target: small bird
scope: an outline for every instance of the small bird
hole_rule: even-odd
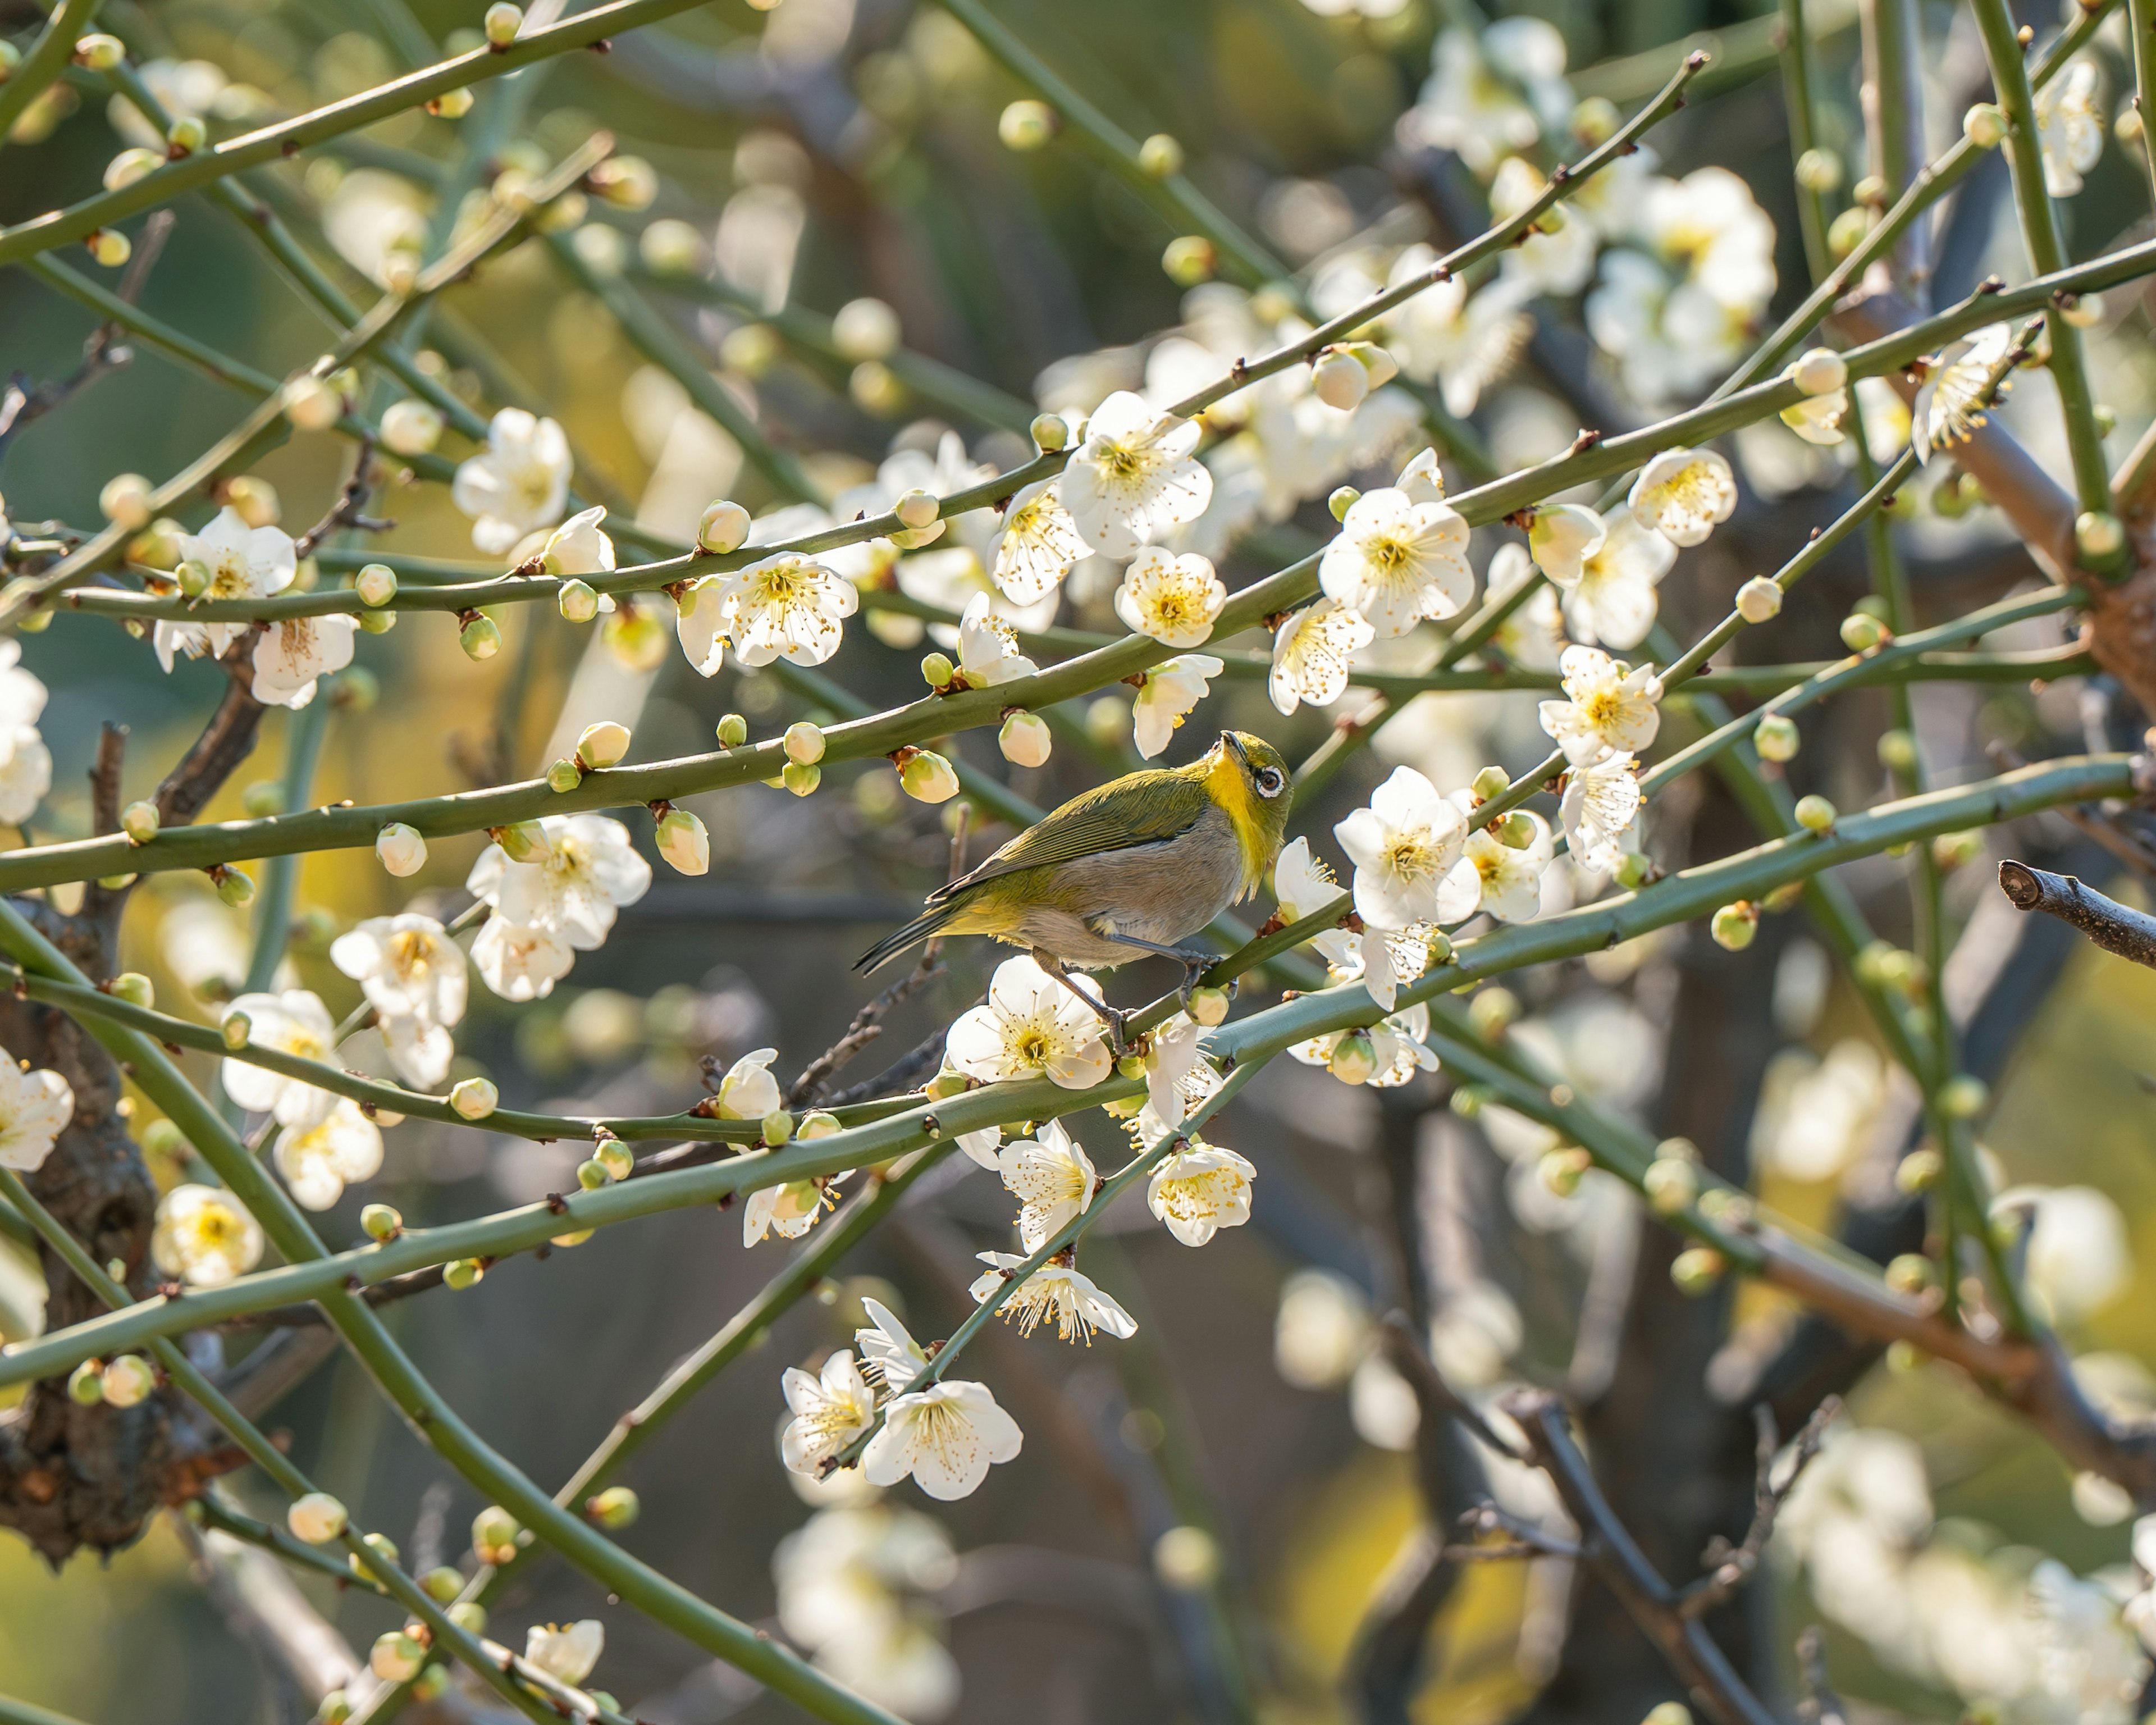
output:
[[[1132,773],[1073,798],[1007,843],[973,871],[930,894],[926,911],[871,947],[855,968],[868,972],[932,936],[980,934],[1029,950],[1043,969],[1070,983],[1064,967],[1091,969],[1120,965],[1147,953],[1173,958],[1185,966],[1184,999],[1217,954],[1178,944],[1258,887],[1281,848],[1292,796],[1286,762],[1271,745],[1251,733],[1229,731],[1202,758],[1182,768]],[[1075,990],[1106,1019],[1120,1040],[1119,1019],[1081,990]]]

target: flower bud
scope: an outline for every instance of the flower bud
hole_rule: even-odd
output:
[[[627,1178],[634,1169],[634,1158],[628,1146],[618,1138],[608,1137],[600,1141],[594,1151],[593,1159],[601,1164],[611,1179],[618,1181]]]
[[[747,741],[748,727],[746,718],[739,713],[729,713],[723,716],[715,728],[716,738],[721,747],[729,749],[740,747]]]
[[[122,151],[108,162],[102,176],[103,183],[106,190],[117,191],[138,182],[164,166],[167,158],[164,152],[145,147],[135,147]]]
[[[773,1148],[790,1141],[793,1132],[794,1123],[790,1114],[783,1108],[773,1111],[762,1117],[759,1124],[762,1142]]]
[[[891,306],[879,298],[863,296],[844,304],[833,319],[830,333],[833,345],[843,358],[855,362],[885,361],[899,349],[902,333],[898,315]]]
[[[374,1641],[369,1655],[369,1667],[374,1676],[388,1683],[403,1682],[418,1675],[425,1661],[425,1651],[415,1638],[401,1630],[385,1632]],[[490,8],[490,20],[495,10],[517,11],[516,8],[505,4]]]
[[[1672,1701],[1660,1703],[1650,1710],[1641,1722],[1641,1725],[1693,1725],[1693,1714],[1683,1702]]]
[[[428,860],[428,847],[423,836],[413,827],[404,823],[392,823],[381,829],[376,842],[377,856],[387,871],[399,878],[408,877],[424,868]]]
[[[780,775],[780,783],[785,789],[798,797],[806,797],[814,793],[820,786],[821,769],[819,765],[789,762]]]
[[[455,1600],[462,1591],[465,1579],[459,1570],[451,1565],[441,1564],[429,1569],[415,1578],[421,1589],[439,1604],[447,1604]]]
[[[492,619],[481,613],[475,613],[459,626],[459,644],[467,656],[475,661],[484,661],[495,656],[501,649],[501,638],[499,628]]]
[[[125,47],[119,39],[110,34],[100,32],[84,34],[76,39],[74,54],[74,61],[88,69],[100,73],[111,71],[120,66],[125,57]]]
[[[456,1602],[448,1607],[444,1615],[450,1621],[470,1635],[477,1635],[483,1634],[487,1627],[489,1615],[484,1606],[475,1600]]]
[[[637,1519],[641,1507],[635,1491],[625,1486],[615,1486],[606,1489],[588,1499],[584,1507],[587,1516],[600,1526],[611,1531],[627,1527]]]
[[[657,172],[648,161],[638,157],[624,155],[612,157],[595,166],[586,176],[586,183],[594,193],[612,207],[633,211],[647,209],[655,199],[658,188]]]
[[[710,839],[706,825],[696,814],[684,809],[672,808],[657,824],[655,837],[660,855],[678,872],[690,875],[701,875],[709,871],[711,858]]]
[[[1860,611],[1844,618],[1838,632],[1843,643],[1852,653],[1862,654],[1878,645],[1887,634],[1885,626],[1879,619]]]
[[[1698,1297],[1712,1291],[1727,1271],[1727,1261],[1719,1251],[1707,1247],[1691,1247],[1680,1253],[1672,1263],[1670,1272],[1672,1281],[1680,1292],[1689,1297]]]
[[[924,529],[937,522],[940,511],[940,499],[923,489],[914,488],[901,495],[893,505],[893,513],[906,528],[916,530]]]
[[[224,1044],[228,1049],[238,1050],[247,1047],[251,1034],[251,1018],[244,1012],[234,1010],[227,1013],[220,1023],[220,1033]]]
[[[1029,768],[1040,768],[1051,757],[1053,736],[1046,721],[1037,714],[1015,711],[1006,718],[998,733],[998,746],[1004,757],[1015,765]]]
[[[932,689],[940,691],[948,686],[955,675],[955,668],[947,655],[939,651],[932,651],[923,657],[920,668],[925,680]]]
[[[1710,933],[1716,944],[1730,952],[1742,951],[1752,943],[1756,935],[1759,908],[1751,901],[1738,901],[1717,909],[1711,920]]]
[[[1212,241],[1202,236],[1185,235],[1172,239],[1163,252],[1162,262],[1163,271],[1173,283],[1181,287],[1194,287],[1211,280],[1218,270],[1218,250]]]
[[[920,750],[908,758],[900,770],[901,786],[906,794],[926,803],[938,804],[954,798],[960,790],[959,780],[950,762],[935,751]]]
[[[1889,1288],[1897,1292],[1909,1296],[1919,1295],[1931,1286],[1935,1278],[1935,1267],[1931,1260],[1918,1252],[1897,1255],[1887,1266],[1882,1279]]]
[[[552,850],[543,824],[536,820],[526,820],[487,829],[511,862],[525,863],[543,860]]]
[[[497,50],[506,48],[516,40],[524,18],[522,8],[510,0],[495,0],[487,8],[484,15],[483,26],[485,39],[490,46]]]
[[[285,384],[280,396],[280,410],[293,426],[300,430],[322,431],[335,426],[342,416],[344,407],[342,396],[326,379],[309,373],[295,377]]]
[[[1838,188],[1842,181],[1843,167],[1840,157],[1830,149],[1815,147],[1805,150],[1795,163],[1794,176],[1798,184],[1805,189],[1817,193],[1827,193]]]
[[[483,1078],[471,1077],[460,1081],[451,1090],[449,1101],[454,1111],[466,1120],[475,1121],[485,1118],[495,1111],[499,1103],[499,1090],[491,1081]]]
[[[480,1563],[497,1567],[511,1560],[516,1554],[523,1530],[507,1510],[497,1505],[485,1508],[474,1517],[471,1532],[472,1549]]]
[[[1935,1149],[1920,1148],[1903,1158],[1895,1171],[1895,1183],[1898,1190],[1907,1195],[1917,1195],[1936,1188],[1943,1171],[1943,1160]]]
[[[1592,1155],[1582,1147],[1572,1146],[1556,1147],[1544,1153],[1537,1163],[1537,1176],[1547,1189],[1559,1198],[1569,1198],[1576,1194],[1585,1173],[1593,1168]]]
[[[116,268],[125,264],[131,254],[131,243],[125,234],[116,229],[100,228],[85,236],[85,244],[94,261],[105,268]]]
[[[1697,1198],[1699,1187],[1697,1168],[1692,1161],[1681,1158],[1661,1158],[1650,1163],[1645,1172],[1641,1183],[1650,1207],[1657,1215],[1671,1216],[1688,1209]]]
[[[354,589],[363,604],[374,608],[385,605],[397,594],[398,584],[395,572],[387,565],[377,562],[362,566],[355,578]]]
[[[564,757],[557,760],[550,765],[546,775],[547,782],[551,790],[558,794],[564,794],[577,788],[583,780],[583,770],[574,760]]]
[[[363,1535],[361,1542],[368,1553],[385,1565],[395,1565],[398,1560],[398,1548],[393,1541],[378,1532]],[[352,1574],[364,1578],[374,1574],[372,1566],[363,1563],[359,1554],[354,1553],[348,1557],[347,1564]]]
[[[381,415],[380,429],[382,445],[396,454],[414,456],[429,453],[437,445],[444,429],[444,416],[432,403],[408,397],[390,404]]]
[[[1940,1108],[1949,1118],[1966,1121],[1980,1117],[1989,1106],[1989,1096],[1988,1086],[1979,1079],[1969,1074],[1961,1074],[1951,1079],[1941,1087],[1938,1101]]]
[[[748,512],[742,506],[730,500],[721,500],[710,504],[701,514],[696,539],[701,550],[721,555],[736,550],[747,542],[752,523]]]
[[[1997,147],[2004,140],[2009,129],[2007,120],[2002,110],[1996,104],[1979,103],[1967,110],[1964,121],[1964,135],[1980,149],[1989,150]]]
[[[1522,1006],[1518,997],[1505,988],[1492,986],[1480,990],[1471,1000],[1469,1009],[1471,1023],[1477,1037],[1486,1044],[1496,1044],[1521,1016]]]
[[[1784,596],[1784,588],[1770,577],[1757,576],[1747,581],[1738,589],[1735,598],[1735,608],[1746,623],[1754,624],[1763,624],[1776,617],[1782,608]]]
[[[1860,205],[1852,205],[1835,215],[1829,227],[1827,239],[1830,254],[1836,262],[1843,261],[1861,244],[1870,232],[1873,219],[1872,212]]]
[[[1753,732],[1753,743],[1762,759],[1783,763],[1794,757],[1800,747],[1800,735],[1796,723],[1785,714],[1769,712],[1761,716]]]
[[[208,565],[198,559],[187,559],[179,562],[174,571],[175,578],[183,597],[191,599],[200,598],[208,591],[213,578]]]
[[[628,754],[632,736],[628,727],[613,721],[602,721],[588,726],[579,737],[577,750],[578,758],[588,768],[603,769],[615,766]]]
[[[574,1171],[579,1187],[585,1190],[596,1190],[609,1183],[611,1177],[605,1165],[595,1158],[589,1158],[578,1164]]]
[[[401,1214],[391,1205],[379,1203],[370,1203],[362,1208],[360,1216],[362,1229],[370,1238],[380,1243],[395,1239],[403,1230]]]
[[[1201,986],[1192,990],[1187,1010],[1193,1022],[1205,1028],[1215,1027],[1226,1020],[1231,1004],[1231,997],[1228,989],[1221,987]]]
[[[1019,152],[1039,150],[1050,141],[1060,127],[1060,116],[1046,104],[1037,100],[1024,99],[1009,103],[999,116],[998,131],[1000,140],[1008,149]]]
[[[156,804],[147,800],[141,800],[129,804],[121,815],[121,829],[131,845],[147,845],[158,833],[161,824],[161,814]]]
[[[2071,296],[2061,308],[2061,316],[2068,325],[2080,328],[2093,327],[2102,321],[2106,314],[2106,304],[2102,293],[2089,290]]]
[[[1510,775],[1501,766],[1491,765],[1480,769],[1471,783],[1471,793],[1478,805],[1491,800],[1502,794],[1511,787]]]
[[[1337,521],[1343,521],[1346,515],[1360,496],[1360,491],[1353,486],[1343,485],[1334,489],[1326,500],[1328,511]]]
[[[1842,356],[1830,348],[1819,347],[1809,351],[1791,365],[1788,374],[1805,396],[1816,398],[1845,388],[1847,377],[1847,366]]]
[[[2105,511],[2082,511],[2075,521],[2075,541],[2077,555],[2084,561],[2102,564],[2117,557],[2124,547],[2124,528],[2117,516]]]
[[[464,1291],[475,1285],[483,1279],[485,1266],[479,1260],[473,1257],[452,1260],[444,1267],[444,1285],[454,1291]]]
[[[1915,739],[1908,731],[1895,727],[1882,733],[1876,746],[1877,755],[1881,765],[1892,772],[1906,774],[1916,768],[1918,757]]]
[[[252,902],[255,896],[255,886],[251,878],[243,871],[228,865],[220,865],[213,871],[217,893],[221,901],[232,908],[243,908]]]
[[[1135,1080],[1142,1079],[1147,1070],[1147,1063],[1144,1058],[1136,1054],[1127,1054],[1115,1062],[1116,1073],[1126,1079]]]
[[[123,473],[110,479],[100,490],[99,503],[101,512],[110,522],[129,531],[138,531],[147,526],[153,516],[154,496],[151,482],[140,474]]]
[[[816,1111],[803,1116],[797,1126],[794,1133],[796,1140],[804,1142],[812,1141],[832,1136],[844,1130],[844,1126],[835,1115],[825,1111]]]
[[[826,743],[823,732],[814,724],[803,720],[789,726],[783,737],[783,748],[788,760],[799,764],[813,764],[821,760],[825,753]]]
[[[91,1407],[103,1400],[102,1363],[87,1359],[78,1365],[69,1375],[67,1389],[70,1400],[78,1405]]]
[[[647,224],[639,239],[639,252],[646,267],[659,275],[688,275],[696,273],[704,264],[706,250],[703,236],[693,224],[674,218],[663,218]]]
[[[1799,824],[1809,831],[1822,834],[1832,829],[1837,818],[1837,811],[1834,804],[1825,797],[1814,793],[1801,798],[1795,805],[1794,817]]]
[[[1366,1031],[1350,1030],[1338,1040],[1327,1062],[1328,1069],[1336,1078],[1349,1085],[1364,1085],[1377,1070],[1374,1045]]]
[[[109,993],[115,999],[146,1009],[154,1007],[154,986],[147,975],[128,971],[113,978],[109,986]]]
[[[1186,160],[1184,150],[1174,136],[1164,133],[1156,133],[1147,137],[1140,146],[1137,160],[1140,171],[1150,177],[1163,181],[1173,178],[1183,172]]]
[[[1312,371],[1312,392],[1327,405],[1339,411],[1351,411],[1359,406],[1369,391],[1369,373],[1353,355],[1337,347],[1327,350],[1313,362]]]
[[[312,1717],[312,1725],[345,1725],[352,1715],[352,1705],[342,1688],[331,1690],[321,1700]]]
[[[1535,822],[1524,813],[1515,811],[1506,815],[1499,824],[1496,834],[1500,843],[1507,848],[1523,850],[1532,847],[1537,835]]]
[[[242,794],[243,812],[251,818],[261,819],[275,816],[284,812],[284,791],[280,783],[274,780],[261,780],[247,785]]]
[[[1036,448],[1044,452],[1059,452],[1068,446],[1070,434],[1069,424],[1062,416],[1053,413],[1043,413],[1034,418],[1029,429]]]
[[[334,1497],[321,1491],[310,1491],[294,1501],[287,1508],[287,1526],[293,1536],[311,1545],[323,1544],[338,1538],[348,1525],[349,1515],[344,1505]]]

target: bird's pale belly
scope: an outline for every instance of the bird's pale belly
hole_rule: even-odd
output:
[[[1017,925],[980,930],[1017,947],[1045,949],[1075,968],[1096,968],[1129,963],[1144,956],[1141,950],[1103,937],[1114,932],[1158,945],[1173,945],[1203,928],[1234,901],[1241,885],[1242,858],[1232,827],[1225,815],[1211,810],[1192,829],[1172,839],[1126,848],[1054,865],[1052,884],[1034,902],[1009,907],[1004,914]]]

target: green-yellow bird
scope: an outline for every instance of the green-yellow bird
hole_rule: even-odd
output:
[[[1286,761],[1270,744],[1249,732],[1225,732],[1204,757],[1180,768],[1137,771],[1080,795],[1010,840],[973,871],[930,895],[926,911],[876,944],[855,967],[869,971],[933,935],[981,934],[1027,950],[1051,973],[1116,966],[1147,953],[1171,957],[1186,966],[1185,994],[1214,954],[1178,944],[1260,885],[1281,847],[1292,794]]]

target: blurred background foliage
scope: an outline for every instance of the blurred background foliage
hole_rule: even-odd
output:
[[[998,1336],[988,1371],[1029,1431],[1027,1453],[973,1499],[937,1510],[957,1567],[914,1578],[963,1676],[963,1721],[1230,1718],[1246,1708],[1286,1722],[1344,1717],[1337,1683],[1359,1626],[1420,1520],[1396,1380],[1369,1368],[1366,1325],[1388,1289],[1389,1222],[1371,1212],[1372,1163],[1404,1142],[1483,1189],[1512,1178],[1434,1085],[1381,1099],[1300,1069],[1270,1072],[1222,1138],[1258,1162],[1258,1223],[1198,1257],[1148,1226],[1108,1237],[1117,1292],[1141,1316],[1139,1339],[1090,1353],[1021,1350]],[[773,356],[741,309],[664,299],[675,323],[834,488],[860,481],[896,446],[932,450],[947,425],[978,458],[1008,464],[1058,361],[1113,350],[1178,322],[1183,293],[1160,266],[1173,230],[1077,150],[1005,151],[997,116],[1019,91],[944,13],[904,0],[721,1],[617,44],[488,86],[463,121],[405,115],[254,180],[254,188],[307,231],[344,223],[360,239],[317,260],[355,294],[385,204],[434,220],[462,140],[555,160],[598,127],[659,169],[669,217],[692,225],[736,299],[827,313],[868,293],[896,308],[908,343],[1003,393],[969,418],[814,352]],[[459,1071],[485,1071],[509,1103],[650,1112],[697,1093],[696,1060],[775,1041],[797,1065],[865,998],[846,967],[942,867],[946,835],[884,773],[828,774],[813,801],[760,787],[700,799],[715,868],[696,882],[665,880],[544,1004],[509,1009],[475,988]],[[1168,130],[1189,150],[1194,177],[1300,268],[1374,229],[1404,240],[1421,221],[1396,182],[1395,131],[1448,18],[1427,0],[1326,17],[1291,0],[1014,0],[996,8],[1032,47],[1137,136]],[[633,759],[706,748],[731,709],[764,730],[802,714],[777,680],[730,667],[700,683],[672,650],[666,619],[619,619],[599,649],[542,606],[511,608],[497,660],[475,665],[444,626],[360,639],[358,661],[380,680],[373,706],[331,716],[316,795],[367,803],[468,788],[537,765],[591,718],[635,716]],[[739,1246],[732,1215],[673,1214],[397,1313],[418,1361],[528,1471],[557,1477],[771,1269]],[[840,1342],[867,1291],[934,1327],[960,1309],[967,1250],[1005,1241],[1000,1200],[949,1183],[850,1263],[828,1302],[799,1310],[635,1463],[644,1507],[629,1543],[683,1583],[752,1619],[774,1607],[773,1546],[812,1514],[772,1457],[781,1365]],[[567,282],[542,241],[445,295],[424,362],[485,408],[543,401],[588,467],[647,525],[682,533],[711,496],[770,501],[723,435],[585,292]],[[285,1717],[249,1648],[223,1628],[163,1525],[103,1566],[80,1558],[56,1579],[18,1544],[0,1544],[0,1686],[90,1721],[223,1722]],[[2138,1075],[2156,1071],[2156,977],[2086,952],[2076,963],[2010,1070],[1988,1138],[2007,1178],[2107,1193],[2127,1219],[2125,1245],[2156,1264],[2156,1182]],[[464,44],[478,4],[167,0],[107,7],[108,22],[172,89],[233,126],[335,100]],[[1768,18],[1717,0],[1547,0],[1578,91],[1635,102],[1661,81],[1695,32],[1722,52],[1701,95],[1656,141],[1673,168],[1718,163],[1743,175],[1779,234],[1777,316],[1805,281]],[[1931,1506],[1909,1538],[2026,1568],[2041,1553],[2078,1574],[2126,1557],[2126,1530],[2022,1427],[1929,1367],[1876,1369],[1853,1399],[1857,1424],[1907,1436]],[[105,477],[164,476],[229,428],[233,395],[148,353],[9,445],[0,475],[16,519],[94,522]],[[32,639],[56,788],[35,837],[86,829],[85,773],[105,720],[131,727],[128,796],[185,747],[223,680],[208,664],[158,676],[108,625],[67,622]],[[346,1364],[325,1372],[280,1409],[295,1454],[357,1518],[393,1530],[415,1568],[454,1556],[476,1505]],[[229,218],[196,198],[180,218],[142,303],[150,312],[280,376],[325,344],[321,323]],[[1512,1565],[1471,1570],[1442,1622],[1417,1720],[1477,1725],[1531,1699],[1550,1651],[1550,1579]],[[557,1565],[516,1584],[503,1622],[601,1615],[609,1623],[603,1677],[632,1712],[675,1722],[778,1715]],[[1823,1227],[1882,1086],[1845,989],[1789,983],[1786,1089],[1843,1061],[1834,1153],[1764,1158],[1772,1202]],[[1585,1272],[1558,1224],[1526,1224],[1496,1208],[1487,1274],[1501,1304],[1460,1346],[1496,1350],[1514,1375],[1560,1378]],[[577,1158],[568,1150],[411,1124],[366,1194],[444,1220],[558,1187]],[[182,877],[158,877],[136,906],[124,959],[207,1019],[244,963],[245,922]],[[74,84],[28,115],[0,172],[0,218],[13,222],[90,193],[117,146],[105,96]],[[1784,1563],[1761,1608],[1774,1645],[1823,1612],[1843,1687],[1897,1713],[1945,1717],[1958,1687],[1854,1634],[1805,1569]],[[337,919],[392,912],[407,890],[362,852],[307,857],[299,875],[307,937],[289,962],[341,1015],[357,999],[326,959]],[[1570,966],[1522,983],[1531,1014],[1589,973],[1620,1024],[1580,1034],[1573,1062],[1658,1057],[1650,969]],[[8,367],[38,378],[63,373],[92,326],[82,310],[18,271],[0,275]],[[2123,1281],[2069,1332],[2128,1399],[2148,1395],[2156,1327],[2145,1280]],[[1537,756],[1529,697],[1461,697],[1399,748]],[[1959,738],[2022,744],[2078,730],[2072,705],[2015,692],[1934,710]],[[1852,12],[1820,6],[1815,18],[1823,141],[1860,156]],[[1116,696],[1068,716],[1070,746],[1017,786],[1056,801],[1122,758]],[[386,544],[415,556],[470,557],[467,526],[439,487],[393,490]],[[2123,153],[2110,151],[2069,209],[2080,252],[2142,221],[2146,198]],[[344,452],[331,439],[296,436],[255,470],[311,521],[334,499]],[[1501,454],[1526,459],[1572,412],[1532,376],[1477,413]],[[2147,417],[2151,369],[2130,309],[2103,376],[2118,449]],[[951,976],[910,1004],[884,1048],[895,1055],[977,992],[987,955],[953,952]],[[850,686],[870,700],[915,691],[915,637],[854,647]],[[1252,722],[1299,753],[1330,720],[1277,721],[1254,685],[1215,697],[1219,723]],[[1883,721],[1861,699],[1820,773],[1866,773]],[[1230,581],[1313,542],[1321,504],[1239,554]],[[1717,609],[1734,573],[1712,562],[1668,591],[1673,622]],[[452,909],[480,839],[441,844],[419,885]],[[358,1645],[390,1622],[379,1604],[305,1586]],[[208,819],[281,773],[285,714]],[[1364,795],[1382,761],[1351,771],[1297,828],[1317,832]],[[34,1321],[35,1276],[11,1262],[0,1279],[5,1328]],[[1988,1633],[1959,1595],[1938,1607],[1950,1636]],[[1074,620],[1107,620],[1105,589],[1073,594]],[[2016,270],[2009,226],[1980,255]],[[0,4],[0,26],[20,34],[42,15]],[[356,1235],[354,1194],[330,1220],[333,1237]],[[1772,1296],[1746,1295],[1747,1318],[1780,1320]],[[1944,8],[1927,21],[1943,44],[1958,27]]]

